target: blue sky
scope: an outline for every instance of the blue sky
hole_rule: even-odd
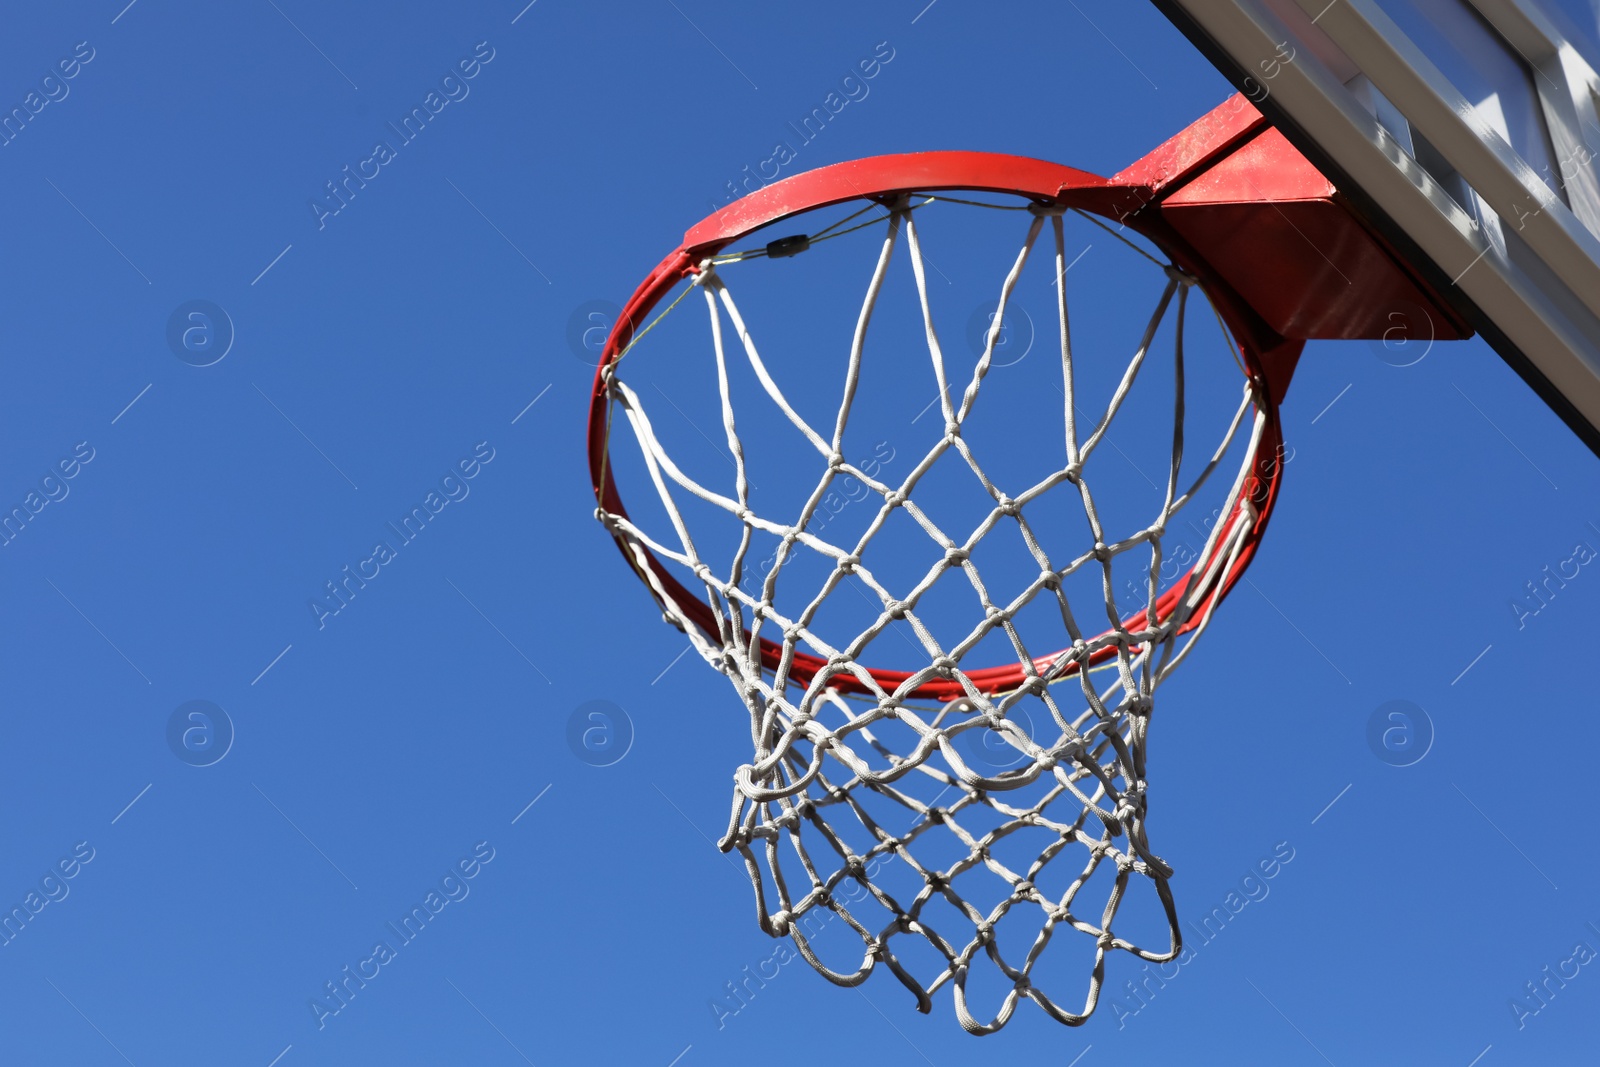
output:
[[[725,681],[684,652],[595,520],[582,441],[593,359],[584,330],[628,294],[686,230],[793,140],[784,173],[878,153],[961,147],[1041,157],[1109,175],[1226,98],[1229,87],[1149,4],[938,4],[494,3],[311,6],[285,0],[229,4],[99,1],[9,14],[0,41],[0,106],[28,110],[0,151],[0,185],[11,208],[1,288],[0,504],[37,511],[0,551],[5,774],[0,774],[0,902],[32,916],[0,948],[0,1060],[17,1064],[668,1063],[809,1062],[830,1054],[945,1065],[998,1054],[1090,1066],[1136,1057],[1279,1064],[1500,1064],[1574,1059],[1593,1046],[1600,973],[1576,947],[1600,952],[1600,870],[1587,833],[1600,809],[1586,776],[1600,736],[1583,656],[1600,590],[1600,465],[1482,341],[1438,345],[1403,368],[1363,342],[1310,345],[1283,410],[1292,456],[1279,508],[1256,564],[1162,696],[1152,732],[1152,823],[1185,921],[1199,920],[1273,856],[1276,874],[1165,987],[1069,1031],[1027,1005],[1003,1033],[978,1042],[959,1031],[946,992],[925,1017],[883,972],[857,991],[832,987],[758,931],[746,876],[711,844],[726,826],[730,773],[750,756],[742,709]],[[789,126],[837,91],[851,99],[808,144]],[[726,987],[749,969],[776,975],[730,1014]],[[351,972],[372,976],[335,1012],[312,1004]],[[1430,738],[1417,760],[1381,742],[1392,724]],[[369,576],[347,604],[325,599],[346,568]],[[684,387],[685,402],[715,420],[714,398]],[[1113,319],[1149,313],[1132,301],[1099,305]],[[395,529],[418,506],[431,516],[420,534]],[[1138,973],[1114,959],[1108,997]],[[961,297],[951,322],[958,333],[980,299]],[[1047,436],[1016,426],[1019,455]]]

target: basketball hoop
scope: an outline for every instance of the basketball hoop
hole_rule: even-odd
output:
[[[961,1026],[977,1035],[1001,1029],[1026,997],[1059,1022],[1077,1026],[1095,1011],[1111,951],[1162,963],[1183,948],[1167,866],[1146,837],[1148,728],[1156,690],[1184,659],[1256,553],[1283,476],[1278,406],[1306,336],[1356,335],[1381,314],[1319,284],[1320,265],[1291,264],[1269,235],[1242,250],[1216,252],[1219,211],[1242,204],[1209,181],[1273,133],[1238,99],[1114,179],[1025,158],[958,151],[886,156],[806,172],[758,191],[701,222],[638,288],[606,343],[593,391],[588,440],[599,517],[662,609],[708,663],[731,679],[750,716],[753,758],[737,770],[730,823],[719,847],[740,852],[755,888],[759,924],[771,937],[789,936],[816,971],[839,985],[858,986],[882,962],[929,1011],[932,994],[949,984]],[[786,395],[763,357],[763,325],[747,320],[735,295],[741,274],[792,256],[829,254],[876,239],[876,257],[856,320],[833,428],[817,428]],[[1031,485],[1000,487],[968,433],[1023,266],[1042,252],[1052,256],[1061,454]],[[884,358],[868,341],[885,280],[899,258],[909,262],[944,430],[908,475],[895,480],[848,460],[844,445],[864,362]],[[735,475],[727,491],[694,476],[667,454],[640,394],[622,379],[623,363],[662,319],[698,290],[708,312],[722,426]],[[1125,367],[1098,418],[1081,415],[1063,229],[1067,217],[1088,221],[1147,259],[1158,290],[1153,313],[1129,335]],[[992,212],[996,226],[1014,226],[1021,245],[998,291],[983,350],[963,381],[952,379],[932,308],[918,217],[926,211]],[[1170,442],[1168,469],[1136,529],[1112,529],[1102,520],[1094,485],[1104,485],[1108,434],[1132,393],[1155,374],[1172,388],[1171,426],[1132,428]],[[758,515],[729,373],[741,358],[775,412],[814,453],[814,485],[797,517]],[[1242,371],[1236,408],[1208,432],[1198,469],[1183,462],[1196,437],[1185,404],[1185,339],[1196,293],[1209,304]],[[988,498],[974,528],[946,531],[918,491],[938,464],[969,468]],[[1040,987],[1042,958],[1065,927],[1093,943],[1090,977],[1081,1008],[1066,1008]],[[660,500],[665,526],[647,530],[624,510],[611,449],[620,413]],[[1360,261],[1367,303],[1374,283],[1432,302],[1342,207],[1316,217],[1349,226],[1334,255]],[[899,513],[910,517],[937,558],[919,580],[891,589],[878,539]],[[1017,532],[1038,573],[1006,596],[992,596],[974,557],[998,530]],[[843,478],[866,487],[877,511],[849,541],[812,532],[824,494]],[[1203,548],[1185,572],[1163,580],[1168,532],[1204,492],[1219,502]],[[966,580],[977,598],[969,631],[942,642],[920,610],[935,586]],[[1156,943],[1142,946],[1113,927],[1135,884],[1153,889],[1160,916]],[[687,518],[691,506],[738,531],[732,559],[707,562]],[[873,604],[870,622],[834,633],[821,621],[831,594],[848,584]],[[911,671],[869,666],[878,637],[896,628],[912,642],[924,663]],[[834,917],[860,939],[860,964],[831,965],[813,942]],[[800,226],[832,207],[850,211],[836,222],[735,251],[733,244],[781,220]],[[1029,518],[1075,497],[1089,536],[1077,542]],[[986,959],[1005,988],[993,1010],[969,1011],[969,980]],[[744,587],[753,537],[778,545],[758,590]],[[1104,623],[1085,627],[1087,604],[1068,583],[1098,574]],[[1013,766],[984,767],[971,746],[981,736],[1011,753]],[[821,588],[785,586],[786,569],[820,566]],[[1014,653],[1001,663],[968,663],[969,656],[1000,641]],[[1113,580],[1133,565],[1141,576],[1135,608]],[[1044,639],[1018,622],[1051,605],[1053,621]],[[929,966],[907,962],[913,946]]]

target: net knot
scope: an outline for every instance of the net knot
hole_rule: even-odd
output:
[[[904,505],[907,498],[907,494],[899,490],[893,490],[885,495],[885,504],[890,508],[896,508]]]
[[[1051,749],[1049,754],[1058,762],[1065,760],[1077,760],[1083,752],[1084,743],[1081,737],[1073,737]]]
[[[970,553],[959,547],[952,547],[946,550],[945,561],[951,565],[960,565],[966,562],[970,557]]]
[[[790,924],[793,918],[792,913],[785,909],[777,912],[770,917],[770,921],[776,936],[785,936],[789,933]]]
[[[1139,793],[1125,794],[1117,802],[1112,818],[1120,825],[1125,827],[1138,822],[1142,816],[1145,809],[1143,798]],[[1119,869],[1127,869],[1122,867],[1119,861]]]
[[[977,924],[975,931],[974,939],[977,944],[981,946],[985,946],[991,943],[994,937],[994,926],[986,920]]]
[[[1114,947],[1115,939],[1114,934],[1109,930],[1103,930],[1097,939],[1097,946],[1102,950],[1107,950]]]
[[[933,660],[932,665],[936,672],[942,677],[949,677],[954,673],[957,667],[957,661],[951,657],[947,656],[939,656]]]
[[[843,453],[839,451],[833,451],[828,458],[828,471],[836,473],[842,469],[846,463]]]
[[[953,420],[946,422],[945,431],[945,439],[947,443],[954,445],[960,437],[961,426],[958,421]]]
[[[860,564],[861,560],[859,555],[852,554],[847,556],[840,560],[837,565],[840,572],[845,575],[853,575]]]
[[[1002,495],[997,502],[997,508],[1001,513],[1010,517],[1015,517],[1020,514],[1020,505],[1011,497]]]
[[[1167,264],[1163,268],[1168,278],[1186,287],[1197,284],[1198,279],[1173,265]]]
[[[1103,541],[1096,541],[1093,550],[1093,554],[1096,559],[1101,562],[1108,562],[1112,557],[1108,546]]]
[[[906,608],[902,602],[897,600],[891,600],[885,603],[885,612],[891,619],[898,620],[902,620],[905,618]]]
[[[1032,898],[1035,888],[1033,883],[1027,879],[1023,879],[1015,884],[1013,888],[1012,899],[1018,902]]]
[[[1067,205],[1051,202],[1036,202],[1029,205],[1027,209],[1034,216],[1049,217],[1063,215],[1067,209]]]

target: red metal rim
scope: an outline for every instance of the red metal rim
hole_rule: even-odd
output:
[[[606,374],[654,307],[681,282],[698,272],[698,263],[759,228],[807,211],[853,200],[877,199],[908,192],[968,191],[1012,194],[1096,213],[1140,232],[1170,256],[1174,264],[1194,275],[1233,333],[1248,374],[1257,382],[1265,426],[1251,461],[1253,471],[1229,509],[1234,516],[1247,499],[1258,513],[1232,568],[1193,613],[1181,632],[1191,630],[1233,587],[1253,557],[1278,496],[1283,465],[1280,461],[1282,438],[1275,397],[1283,395],[1283,381],[1268,382],[1266,352],[1283,340],[1270,333],[1197,253],[1161,221],[1158,213],[1137,211],[1160,195],[1150,186],[1114,182],[1080,170],[1030,158],[978,152],[929,152],[875,157],[825,167],[777,182],[725,207],[690,229],[678,249],[667,256],[636,289],[607,339],[592,390],[587,435],[592,482],[600,509],[619,516],[627,515],[607,457],[611,429]],[[660,561],[646,552],[647,566],[690,622],[717,641],[716,615],[707,603],[684,587]],[[791,657],[789,680],[804,687],[825,670],[833,675],[827,684],[842,692],[867,692],[858,678],[830,667],[824,659],[796,650]],[[980,691],[992,695],[1015,690],[1029,677],[1020,663],[962,671]],[[944,701],[968,695],[954,678],[932,678],[906,694],[910,698]],[[1163,593],[1155,605],[1159,619],[1171,615],[1192,575],[1211,561],[1203,557]],[[911,672],[866,668],[878,685],[891,692],[912,676]],[[783,656],[780,644],[761,639],[763,666],[775,670]],[[1034,659],[1035,671],[1054,665],[1064,649]],[[1117,648],[1108,645],[1090,660],[1091,666],[1115,656]],[[1123,620],[1126,629],[1142,629],[1143,609]],[[620,537],[616,540],[632,566],[633,555]]]

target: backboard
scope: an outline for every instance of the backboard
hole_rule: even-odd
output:
[[[1592,449],[1600,452],[1600,108],[1600,8],[1589,0],[1157,0],[1156,5],[1328,176],[1362,216],[1402,252]]]

